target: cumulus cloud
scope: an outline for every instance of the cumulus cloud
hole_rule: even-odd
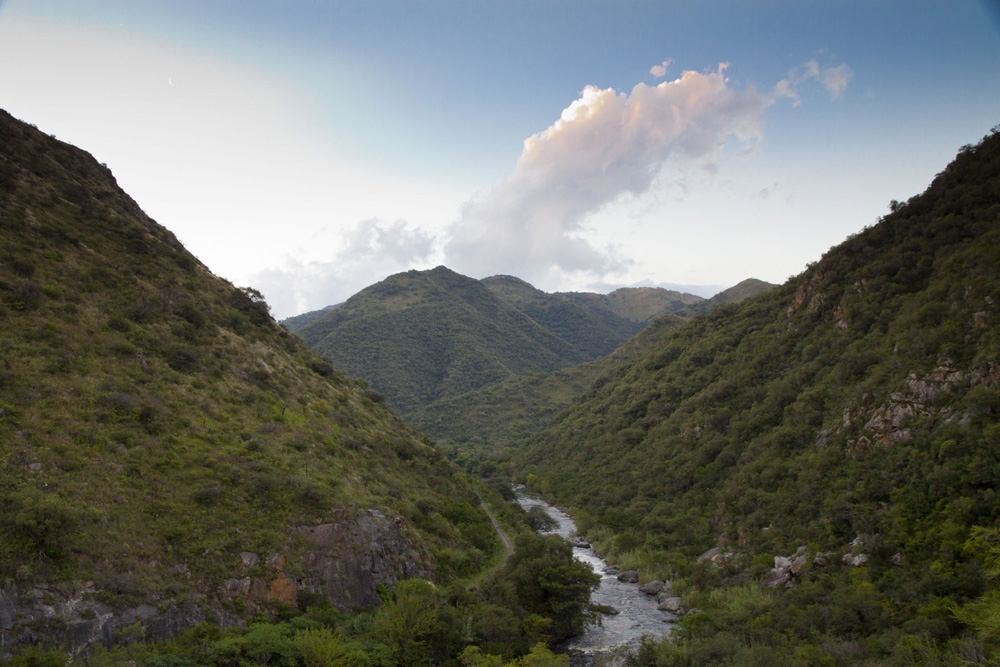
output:
[[[799,106],[801,102],[797,92],[797,87],[806,81],[815,80],[825,87],[833,99],[839,98],[843,93],[853,77],[853,72],[849,66],[844,64],[834,67],[822,68],[814,58],[790,70],[787,79],[783,79],[776,84],[775,93],[776,97],[786,97],[792,99],[794,106]]]
[[[263,293],[278,319],[342,302],[360,290],[394,273],[433,263],[433,256],[437,250],[435,236],[400,219],[391,223],[378,219],[368,219],[340,232],[336,248],[330,261],[303,261],[297,258],[286,258],[283,266],[258,272],[250,283]]]
[[[557,273],[590,273],[600,277],[621,269],[624,263],[608,251],[595,248],[584,238],[586,218],[622,195],[645,194],[667,159],[678,159],[710,165],[732,136],[748,147],[761,137],[760,120],[774,97],[752,89],[738,90],[729,85],[724,64],[712,73],[684,72],[678,79],[654,86],[638,83],[629,94],[588,86],[553,125],[527,139],[514,172],[486,193],[465,203],[445,248],[448,266],[475,276],[509,272],[532,281]]]
[[[661,78],[665,76],[670,66],[674,61],[671,59],[666,59],[659,64],[654,66],[649,70],[651,75],[657,78]]]

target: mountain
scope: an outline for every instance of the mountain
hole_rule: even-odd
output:
[[[341,304],[335,304],[316,311],[312,311],[295,316],[289,317],[281,321],[281,324],[291,332],[294,333],[333,310],[334,310]]]
[[[510,276],[494,276],[481,280],[494,294],[582,352],[586,359],[594,359],[609,354],[620,344],[640,331],[654,318],[663,314],[677,311],[687,306],[703,301],[702,297],[674,292],[659,288],[623,288],[606,295],[590,293],[546,293],[517,278]]]
[[[526,315],[499,298],[479,281],[462,276],[442,266],[431,270],[399,273],[363,290],[336,308],[298,330],[296,335],[346,373],[364,378],[375,390],[384,393],[390,406],[404,413],[440,398],[456,395],[518,374],[558,369],[585,360],[585,355],[571,344],[537,324]]]
[[[439,401],[446,401],[521,375],[550,372],[608,355],[660,315],[681,310],[704,301],[701,297],[657,288],[623,288],[606,295],[586,293],[546,293],[513,276],[493,276],[477,282],[441,266],[428,271],[411,271],[393,275],[351,297],[347,302],[283,320],[287,328],[349,375],[362,377],[387,398],[387,403],[404,415]]]
[[[748,298],[768,291],[776,287],[776,285],[752,278],[740,282],[736,285],[717,294],[709,299],[690,304],[676,311],[678,315],[685,317],[691,317],[708,313],[721,305],[738,303]]]
[[[509,458],[508,449],[519,447],[573,404],[603,374],[651,348],[667,330],[681,325],[686,321],[677,315],[664,315],[621,345],[611,355],[556,371],[513,376],[497,383],[450,398],[441,399],[409,413],[406,421],[436,438],[448,455],[465,469],[487,477],[494,473],[497,461]]]
[[[110,642],[116,631],[140,621],[147,639],[161,639],[207,619],[229,626],[314,596],[347,610],[377,603],[376,586],[415,576],[446,582],[481,569],[500,545],[473,491],[427,440],[392,416],[378,394],[347,378],[272,320],[260,293],[218,279],[118,187],[110,171],[88,155],[0,111],[0,657],[20,642],[54,641],[74,651],[94,641]]]
[[[479,472],[487,474],[494,468],[496,458],[506,459],[505,449],[520,446],[580,397],[592,383],[606,373],[654,346],[665,331],[682,325],[688,317],[707,312],[720,305],[737,302],[775,287],[762,281],[749,279],[707,300],[658,288],[623,288],[609,294],[567,293],[546,294],[515,278],[503,276],[483,279],[490,289],[541,323],[550,323],[552,330],[559,330],[562,323],[575,320],[579,323],[577,337],[582,338],[601,329],[601,320],[612,322],[616,332],[609,339],[628,337],[614,351],[594,360],[552,372],[520,375],[457,396],[440,399],[408,413],[406,419],[411,424],[444,442],[450,457],[467,469],[478,470],[480,460],[486,467]],[[583,312],[587,316],[574,318],[572,314]]]
[[[575,510],[578,524],[612,560],[639,571],[644,579],[671,579],[685,607],[701,610],[682,621],[674,644],[645,647],[647,664],[983,664],[1000,654],[994,619],[1000,617],[997,565],[1000,560],[1000,265],[1000,133],[996,130],[976,146],[966,146],[924,193],[891,205],[892,212],[835,248],[780,287],[668,330],[651,350],[612,369],[588,389],[582,400],[514,455],[508,467],[521,480]]]

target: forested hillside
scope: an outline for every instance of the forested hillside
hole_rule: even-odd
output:
[[[527,315],[534,321],[580,350],[588,361],[610,354],[619,345],[639,332],[658,316],[677,311],[687,306],[705,301],[700,297],[657,288],[623,288],[606,295],[591,293],[546,293],[517,278],[510,276],[494,276],[482,280],[483,284],[503,300]]]
[[[68,649],[113,640],[124,626],[139,622],[138,637],[161,638],[208,619],[227,626],[313,598],[343,610],[377,604],[377,587],[410,576],[445,582],[479,571],[501,548],[473,490],[428,441],[396,419],[375,394],[347,378],[272,320],[260,293],[219,280],[119,189],[110,171],[88,155],[0,112],[0,655],[6,656],[13,645],[52,640]]]
[[[480,283],[441,266],[428,271],[412,271],[392,276],[359,292],[335,309],[298,330],[297,335],[344,372],[364,379],[376,390],[384,394],[393,408],[404,413],[445,396],[454,396],[520,373],[554,370],[585,360],[583,353],[502,300]]]
[[[496,461],[510,459],[508,449],[521,447],[542,428],[548,425],[583,395],[597,377],[615,367],[643,354],[657,342],[665,330],[679,326],[686,321],[677,315],[665,315],[654,320],[650,325],[621,345],[610,355],[558,371],[515,376],[498,383],[454,397],[440,400],[411,412],[406,416],[407,422],[436,438],[448,456],[473,473],[489,476],[496,470]]]
[[[553,371],[603,356],[647,325],[651,317],[704,299],[656,288],[621,289],[611,295],[581,294],[547,294],[511,276],[497,276],[479,281],[460,275],[442,266],[431,270],[396,274],[359,292],[343,304],[286,320],[291,330],[345,373],[366,379],[373,389],[385,394],[389,405],[404,415],[439,400],[448,400],[519,375]]]
[[[1000,502],[1000,135],[995,131],[976,146],[966,146],[923,194],[891,205],[892,212],[838,246],[782,287],[734,306],[724,306],[666,334],[650,352],[599,377],[582,401],[509,461],[521,480],[577,510],[577,521],[613,560],[641,569],[645,578],[672,578],[688,606],[702,610],[682,620],[679,645],[646,646],[637,664],[984,664],[997,658],[998,574]]]

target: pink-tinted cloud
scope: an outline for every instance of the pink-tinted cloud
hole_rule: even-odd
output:
[[[587,216],[624,194],[640,195],[647,191],[666,160],[677,159],[711,164],[732,136],[748,147],[761,137],[760,118],[774,98],[750,88],[739,91],[729,84],[724,65],[712,73],[684,72],[679,78],[652,86],[640,82],[629,94],[588,86],[551,127],[528,138],[514,172],[495,187],[464,205],[445,250],[449,267],[476,276],[507,272],[536,281],[554,271],[592,273],[601,277],[623,266],[610,252],[597,249],[580,236]]]
[[[665,76],[670,66],[674,61],[671,59],[666,59],[659,64],[654,66],[650,68],[650,74],[657,78],[661,78]]]

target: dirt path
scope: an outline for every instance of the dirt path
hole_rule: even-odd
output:
[[[499,523],[485,502],[481,498],[481,506],[488,515],[495,530],[504,544],[506,552],[503,563],[514,553],[514,548],[512,543],[501,527]]]

